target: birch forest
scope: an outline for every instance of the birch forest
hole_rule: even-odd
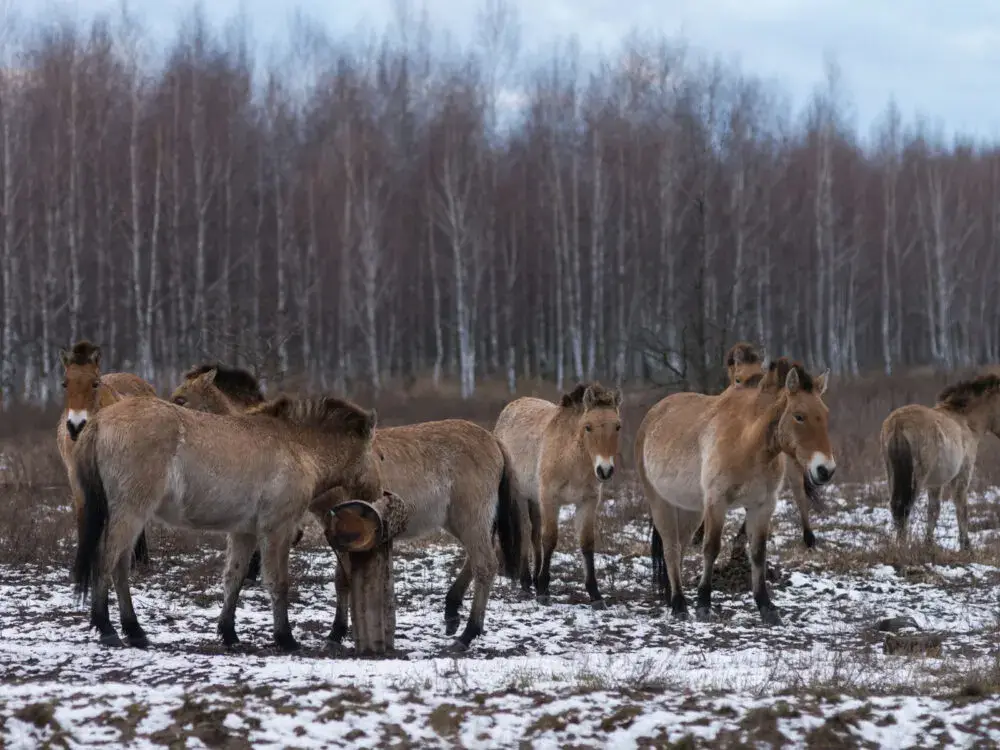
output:
[[[215,28],[194,11],[169,40],[155,40],[126,17],[8,27],[0,43],[0,385],[5,403],[61,398],[59,350],[84,337],[102,345],[104,369],[131,370],[162,385],[205,358],[240,364],[272,377],[291,376],[329,390],[388,389],[419,381],[458,383],[465,398],[491,380],[513,389],[523,380],[541,378],[568,387],[579,378],[712,387],[726,347],[743,338],[839,374],[888,373],[918,365],[955,368],[1000,360],[1000,148],[949,136],[919,121],[907,121],[890,101],[872,135],[849,124],[850,98],[833,63],[806,105],[793,109],[780,87],[670,40],[632,36],[595,66],[570,40],[553,47],[534,65],[518,46],[517,20],[500,0],[485,0],[474,41],[462,48],[444,44],[424,19],[408,16],[380,36],[333,40],[316,24],[300,18],[283,54],[259,54],[239,21]]]

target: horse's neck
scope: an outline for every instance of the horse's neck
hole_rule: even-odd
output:
[[[96,409],[97,411],[114,403],[120,400],[119,395],[105,383],[101,382],[98,389],[98,397],[96,405]]]
[[[981,437],[987,430],[989,419],[985,409],[978,409],[968,412],[961,412],[938,405],[936,409],[946,414],[957,423],[969,430],[976,435]]]
[[[746,452],[757,454],[762,452],[768,460],[776,458],[781,451],[776,432],[778,423],[787,403],[787,397],[784,391],[773,393],[766,391],[759,391],[754,398],[742,399],[739,405],[744,426],[742,443]]]

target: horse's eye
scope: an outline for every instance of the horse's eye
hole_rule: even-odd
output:
[[[68,384],[66,380],[64,379],[61,383],[62,388],[65,389],[68,387]]]
[[[174,399],[174,403],[179,406],[184,406],[187,402],[187,401],[184,397],[180,396],[179,396]]]
[[[619,423],[617,424],[616,425],[616,431],[620,431],[621,429],[621,424]]]
[[[588,424],[584,426],[587,433],[592,431],[592,426]]]
[[[95,380],[92,384],[93,389],[98,389],[100,385],[100,381],[99,380]]]
[[[734,384],[741,384],[741,378],[737,377],[734,382],[736,383]]]
[[[795,421],[799,423],[803,423],[804,421],[804,416],[801,414],[795,414],[794,417]]]

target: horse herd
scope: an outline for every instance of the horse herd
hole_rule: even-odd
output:
[[[332,396],[266,398],[258,381],[247,370],[207,363],[190,370],[168,400],[159,398],[153,386],[132,373],[101,373],[101,348],[84,340],[63,352],[65,405],[56,433],[73,496],[79,538],[72,574],[78,595],[91,597],[90,621],[105,646],[124,645],[109,616],[109,589],[115,587],[123,636],[129,645],[144,648],[149,642],[133,608],[128,581],[133,561],[149,560],[144,528],[153,518],[176,527],[227,533],[227,553],[219,634],[227,647],[236,644],[235,613],[242,585],[261,571],[272,605],[274,642],[283,651],[298,648],[288,618],[290,548],[298,543],[308,518],[316,520],[333,550],[339,511],[347,500],[373,501],[388,490],[407,499],[411,510],[401,538],[413,539],[444,529],[465,547],[465,562],[445,597],[446,634],[459,631],[461,601],[474,583],[470,616],[451,648],[465,651],[482,631],[492,586],[498,572],[520,582],[523,594],[548,603],[551,559],[557,543],[559,508],[573,504],[587,591],[592,607],[605,607],[594,567],[595,523],[604,487],[619,469],[622,393],[594,382],[581,384],[554,403],[539,398],[517,398],[503,409],[492,432],[466,420],[452,419],[376,429],[377,413]],[[764,624],[782,623],[765,584],[767,539],[779,489],[786,476],[799,510],[805,546],[816,544],[807,511],[816,489],[830,481],[836,469],[824,400],[830,372],[815,376],[785,357],[766,363],[756,346],[740,341],[727,354],[728,387],[718,395],[684,392],[667,395],[645,414],[635,436],[634,465],[652,519],[651,553],[655,578],[677,618],[687,618],[680,561],[687,544],[701,544],[704,564],[694,604],[697,619],[710,619],[713,569],[728,508],[742,505],[747,515],[738,535],[748,537],[753,596]],[[945,388],[933,408],[908,404],[887,417],[880,438],[897,538],[904,541],[910,512],[921,488],[929,491],[927,542],[931,542],[944,488],[954,490],[962,548],[969,549],[967,496],[980,436],[1000,429],[1000,377],[986,375]],[[348,631],[350,580],[338,555],[335,574],[336,612],[327,645],[336,650]]]

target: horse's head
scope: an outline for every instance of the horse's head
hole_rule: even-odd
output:
[[[563,396],[562,406],[576,409],[578,413],[576,425],[578,437],[598,479],[603,482],[611,479],[615,470],[615,458],[619,450],[619,440],[621,427],[620,410],[622,395],[620,389],[606,389],[597,382],[587,385],[579,384],[575,390]]]
[[[726,364],[729,385],[743,387],[751,385],[753,380],[763,373],[762,357],[755,346],[746,342],[739,342],[732,347],[727,355]]]
[[[790,456],[805,473],[808,482],[815,486],[822,486],[830,481],[836,468],[828,430],[828,408],[821,398],[828,388],[829,370],[816,377],[810,376],[799,364],[787,364],[787,372],[783,378],[782,395],[784,406],[777,424],[777,438],[781,450]],[[782,368],[779,360],[779,373]]]
[[[75,441],[85,426],[89,418],[98,409],[101,380],[100,368],[101,348],[87,341],[78,341],[70,350],[60,350],[60,356],[64,369],[63,387],[65,392],[66,427],[71,439]]]
[[[214,368],[203,373],[186,379],[172,393],[170,399],[174,404],[194,410],[214,414],[228,414],[234,411],[234,406],[224,393],[216,387],[214,383],[217,372]]]

